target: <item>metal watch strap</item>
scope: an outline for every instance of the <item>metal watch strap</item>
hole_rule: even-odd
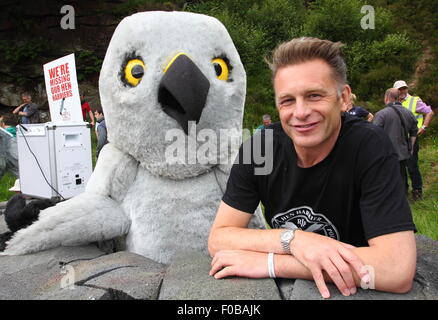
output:
[[[290,247],[290,242],[294,239],[295,233],[295,229],[288,229],[282,233],[281,245],[282,245],[283,252],[287,254],[291,254]],[[283,240],[283,235],[287,233],[290,233],[291,235],[289,239],[286,240],[288,241]]]

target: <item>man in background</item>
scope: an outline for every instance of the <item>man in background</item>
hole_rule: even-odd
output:
[[[355,102],[357,98],[355,94],[352,93],[350,96],[351,103],[349,105],[347,109],[347,112],[351,115],[361,118],[369,122],[373,121],[373,114],[364,108],[359,106],[355,106]]]
[[[96,131],[97,141],[96,154],[96,158],[98,158],[100,152],[103,147],[107,142],[108,144],[107,136],[107,132],[105,120],[103,111],[100,107],[94,112],[94,116],[96,120]]]
[[[411,157],[412,151],[412,147],[415,142],[417,134],[417,121],[411,112],[402,106],[402,105],[399,101],[399,93],[398,89],[392,88],[386,91],[384,99],[386,107],[377,112],[374,118],[373,123],[383,128],[383,129],[388,135],[392,143],[397,154],[400,165],[400,170],[404,185],[406,186],[406,193],[408,190],[408,185],[406,169],[408,159]]]
[[[271,124],[272,120],[271,122],[271,116],[268,114],[264,114],[262,117],[263,124],[256,128],[256,130],[260,130],[264,129]]]
[[[426,105],[419,96],[411,96],[408,92],[408,86],[406,82],[402,80],[399,80],[394,83],[393,88],[398,89],[400,94],[400,101],[403,107],[411,111],[417,120],[418,134],[413,149],[412,157],[407,162],[408,171],[412,184],[412,199],[415,201],[422,199],[422,188],[423,190],[422,178],[418,163],[419,158],[418,155],[420,147],[419,140],[421,136],[425,133],[427,128],[429,125],[434,114],[430,106]]]
[[[39,114],[38,105],[32,102],[32,98],[30,94],[26,92],[21,95],[23,103],[13,110],[13,114],[16,114],[22,117],[21,119],[21,123],[24,124],[40,123],[40,118]]]

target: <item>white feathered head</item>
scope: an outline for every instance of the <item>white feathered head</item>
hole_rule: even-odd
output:
[[[237,148],[232,147],[220,148],[216,155],[206,154],[202,161],[193,161],[193,152],[211,152],[215,144],[226,144],[225,140],[240,137],[246,87],[246,75],[238,53],[225,27],[216,19],[205,15],[183,12],[155,12],[137,13],[123,19],[117,27],[110,42],[103,64],[99,81],[99,91],[108,131],[108,140],[118,148],[131,155],[153,174],[178,179],[182,179],[198,175],[210,169],[224,158],[233,156]],[[169,155],[175,156],[184,147],[186,151],[185,155],[180,154],[169,162]],[[214,134],[218,138],[213,142]],[[185,161],[173,161],[178,158]]]

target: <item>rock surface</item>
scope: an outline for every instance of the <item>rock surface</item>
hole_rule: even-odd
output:
[[[217,280],[209,275],[211,258],[197,253],[186,252],[180,254],[174,258],[167,271],[163,283],[159,298],[161,300],[281,300],[280,295],[275,283],[272,279],[258,279],[232,278]]]

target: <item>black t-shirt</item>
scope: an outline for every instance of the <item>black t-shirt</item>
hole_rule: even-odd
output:
[[[405,196],[404,186],[401,179],[398,159],[390,140],[381,128],[344,113],[342,117],[342,127],[337,141],[332,151],[323,161],[309,168],[297,167],[297,156],[291,138],[284,133],[280,123],[275,123],[258,133],[243,143],[231,171],[226,190],[222,200],[231,207],[249,213],[253,213],[261,200],[265,208],[265,219],[271,228],[299,228],[305,231],[312,231],[357,246],[368,246],[367,240],[384,234],[415,229],[410,209]],[[272,171],[268,174],[255,174],[256,170],[270,168],[269,164],[259,161],[264,158],[272,160]],[[261,146],[261,152],[254,158],[255,150],[258,142]],[[270,129],[273,139],[268,139]],[[251,150],[248,158],[247,150]]]

